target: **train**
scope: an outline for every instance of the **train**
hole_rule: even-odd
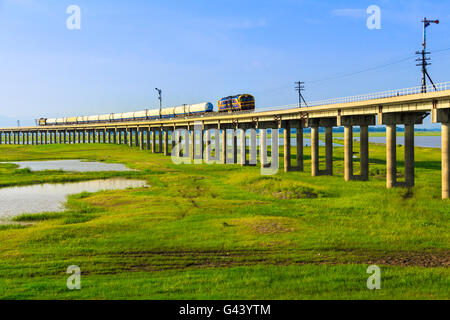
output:
[[[120,122],[131,121],[148,120],[165,119],[206,114],[214,112],[214,107],[212,103],[207,102],[185,105],[168,108],[157,109],[148,109],[140,111],[132,112],[85,116],[80,116],[60,118],[40,118],[38,122],[39,126],[69,125],[78,124],[103,123]],[[236,112],[255,109],[255,98],[247,93],[223,98],[218,101],[218,113],[229,112]]]

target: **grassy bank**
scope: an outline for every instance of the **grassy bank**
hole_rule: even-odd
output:
[[[120,176],[145,179],[151,187],[70,196],[65,213],[46,213],[34,216],[25,215],[15,219],[23,225],[0,227],[0,297],[10,299],[30,298],[59,299],[129,299],[308,299],[317,298],[368,299],[403,298],[422,299],[449,298],[449,201],[440,200],[440,150],[416,148],[417,186],[411,190],[385,188],[385,146],[370,144],[370,182],[343,182],[343,148],[335,148],[335,176],[311,178],[309,171],[309,148],[305,149],[305,172],[281,173],[275,176],[261,176],[259,168],[233,165],[174,165],[169,158],[125,146],[103,145],[0,146],[0,161],[79,159],[124,163],[141,172],[85,173],[45,172],[37,173],[21,170],[10,164],[0,164],[0,186],[83,180]],[[71,265],[80,265],[82,286],[81,291],[69,291],[66,286],[66,268]],[[367,265],[378,264],[382,271],[382,290],[372,291],[367,289]],[[398,146],[398,158],[403,159],[403,148]],[[399,161],[401,177],[403,163]],[[355,153],[360,146],[355,142]],[[359,168],[355,161],[355,174]]]

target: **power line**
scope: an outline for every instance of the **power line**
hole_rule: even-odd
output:
[[[410,60],[414,60],[417,56],[415,55],[388,63],[384,64],[378,65],[357,71],[349,73],[338,74],[330,77],[308,81],[308,84],[315,84],[328,81],[340,79],[376,70],[382,69],[387,67],[405,62]],[[256,93],[263,93],[276,91],[284,89],[287,89],[291,87],[290,85],[285,85],[287,86],[282,86],[274,88],[262,90],[260,91],[256,91]],[[446,51],[450,51],[450,48],[443,49],[437,50],[432,51],[432,53],[437,53]],[[438,56],[444,56],[448,54],[444,54],[442,55],[435,55]]]

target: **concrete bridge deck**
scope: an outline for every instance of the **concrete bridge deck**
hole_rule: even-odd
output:
[[[353,99],[331,100],[329,104],[300,108],[289,107],[272,110],[265,110],[239,114],[209,115],[181,118],[120,122],[12,128],[0,128],[0,144],[95,143],[111,143],[135,145],[156,152],[156,147],[167,156],[171,147],[171,153],[205,161],[213,159],[222,163],[257,164],[257,153],[256,134],[260,139],[260,161],[262,168],[269,164],[267,157],[266,129],[284,129],[284,171],[303,170],[303,128],[311,128],[311,156],[313,176],[333,174],[333,158],[332,127],[344,126],[345,172],[345,180],[369,180],[369,168],[368,127],[378,124],[386,126],[387,143],[386,147],[387,165],[387,188],[402,186],[407,187],[414,187],[414,125],[421,124],[430,113],[433,123],[442,123],[442,197],[446,199],[450,198],[449,186],[450,182],[449,165],[450,83],[439,84],[440,91],[424,93],[408,89],[393,91],[385,95],[368,96],[368,99]],[[401,183],[397,181],[396,131],[397,125],[405,125],[405,181]],[[360,126],[360,146],[361,175],[357,176],[353,174],[353,126]],[[326,170],[319,171],[319,127],[325,127]],[[291,165],[291,130],[296,129],[297,149],[296,167]],[[228,157],[227,136],[230,129],[232,140],[231,157]],[[246,130],[250,130],[250,153],[248,161],[246,148],[247,144]],[[185,153],[175,148],[184,138]],[[212,133],[214,137],[215,149],[215,158],[211,156]],[[240,159],[237,158],[238,135],[240,139]],[[278,163],[278,159],[272,159],[272,163]],[[279,144],[273,140],[274,146]]]

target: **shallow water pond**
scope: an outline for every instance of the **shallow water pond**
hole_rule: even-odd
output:
[[[32,171],[59,170],[73,172],[91,172],[114,171],[135,171],[128,168],[122,164],[117,164],[97,162],[93,162],[78,160],[58,160],[54,161],[31,161],[9,162],[6,163],[13,163],[19,166],[20,169],[28,168]]]
[[[142,180],[130,180],[122,178],[111,178],[113,179],[87,181],[71,183],[51,184],[47,184],[1,188],[0,191],[0,218],[10,218],[25,213],[57,212],[64,211],[68,195],[77,194],[84,192],[94,192],[112,190],[121,190],[129,188],[139,188],[148,186],[146,182]]]

